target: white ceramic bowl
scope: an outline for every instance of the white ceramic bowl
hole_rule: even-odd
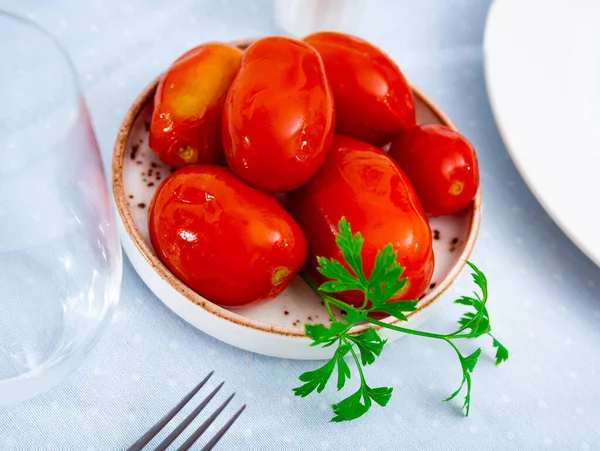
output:
[[[224,342],[243,349],[271,356],[298,359],[323,359],[331,356],[332,348],[309,347],[310,341],[304,334],[303,324],[327,321],[327,315],[319,297],[297,276],[288,288],[277,298],[261,305],[231,310],[216,305],[193,291],[176,278],[158,259],[150,242],[147,223],[148,207],[158,184],[173,170],[159,161],[148,145],[149,119],[152,113],[154,93],[158,82],[158,77],[143,91],[130,108],[122,124],[115,145],[112,170],[114,195],[119,215],[122,245],[136,271],[157,297],[175,313],[202,331]],[[430,219],[434,236],[435,268],[431,286],[419,302],[417,310],[408,315],[407,327],[416,327],[431,314],[433,306],[443,293],[454,281],[464,267],[464,260],[470,256],[476,239],[480,220],[480,193],[473,203],[461,213],[452,216]],[[440,123],[454,127],[448,117],[430,100],[417,89],[413,88],[419,123]],[[385,329],[379,331],[381,336],[391,341],[403,335]],[[369,326],[361,325],[353,328],[352,333],[359,333]],[[244,49],[250,41],[235,43]],[[389,317],[384,322],[395,323],[397,319]]]

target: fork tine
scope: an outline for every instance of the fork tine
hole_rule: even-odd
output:
[[[187,451],[200,437],[219,415],[229,403],[235,395],[233,392],[225,401],[203,424],[185,441],[177,451]]]
[[[203,409],[212,399],[221,388],[225,382],[223,382],[217,386],[200,404],[200,405],[193,410],[181,423],[181,424],[174,429],[157,447],[154,451],[164,451],[189,425],[198,415]]]
[[[220,440],[241,414],[245,410],[246,406],[245,403],[234,415],[217,433],[202,449],[202,451],[209,451],[213,449],[213,448]]]
[[[211,371],[208,375],[169,412],[162,418],[136,442],[131,447],[126,450],[129,451],[139,451],[151,441],[163,428],[190,400],[204,385],[210,378],[215,371]]]

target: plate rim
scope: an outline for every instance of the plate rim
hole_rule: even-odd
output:
[[[538,185],[530,175],[530,171],[518,156],[514,142],[507,129],[498,105],[498,96],[496,84],[497,77],[491,75],[490,60],[494,57],[490,57],[490,47],[494,47],[489,43],[498,39],[490,37],[493,29],[490,25],[498,15],[495,11],[501,3],[510,4],[508,0],[493,0],[488,10],[484,28],[483,43],[483,64],[484,80],[491,110],[498,132],[509,155],[519,174],[538,203],[569,240],[587,257],[600,267],[600,253],[596,253],[590,246],[586,245],[580,234],[574,231],[572,227],[564,220],[555,205],[549,200],[548,196],[543,194]]]
[[[111,170],[112,174],[112,191],[118,214],[126,232],[139,252],[160,278],[192,303],[219,318],[235,324],[259,331],[282,336],[307,338],[303,328],[278,325],[251,319],[213,303],[188,287],[174,275],[167,268],[158,258],[141,234],[134,222],[128,205],[123,185],[123,161],[130,132],[139,114],[154,98],[155,91],[162,74],[154,78],[137,97],[128,110],[120,126],[114,145]],[[479,189],[473,201],[467,208],[471,208],[471,214],[468,233],[463,250],[445,278],[429,293],[420,301],[417,310],[407,313],[408,318],[423,311],[434,303],[454,282],[466,265],[466,261],[472,253],[478,236],[481,218],[481,190]],[[412,94],[424,103],[437,117],[441,123],[457,131],[457,128],[445,112],[418,88],[411,84]],[[352,327],[350,335],[357,335],[371,327],[379,331],[383,326],[367,324]],[[252,43],[253,39],[228,42],[243,50]],[[397,318],[391,316],[380,320],[388,324],[395,324],[401,321]]]

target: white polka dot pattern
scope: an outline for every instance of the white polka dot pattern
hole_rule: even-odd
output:
[[[351,30],[378,45],[400,64],[406,76],[442,106],[478,151],[484,207],[481,234],[472,260],[486,272],[490,287],[490,313],[495,331],[513,354],[507,364],[495,368],[490,341],[482,340],[483,350],[473,377],[472,408],[469,419],[460,418],[460,400],[440,403],[458,385],[460,373],[452,351],[417,337],[390,344],[375,365],[365,369],[373,386],[392,385],[395,393],[385,410],[375,405],[366,417],[354,424],[330,425],[331,404],[340,398],[334,386],[303,399],[293,397],[291,388],[297,384],[297,375],[315,367],[315,362],[280,360],[247,353],[220,343],[183,322],[154,297],[126,262],[124,270],[121,300],[108,331],[83,366],[53,391],[19,405],[0,408],[0,450],[109,450],[126,448],[175,404],[213,368],[216,381],[207,391],[223,380],[238,403],[248,403],[248,409],[223,440],[221,449],[287,450],[480,449],[598,449],[600,430],[598,423],[600,354],[600,270],[581,254],[550,219],[527,188],[507,154],[491,114],[485,88],[482,55],[482,32],[490,0],[404,1],[362,0],[361,21]],[[181,0],[177,2],[146,0],[35,1],[0,0],[0,9],[9,9],[39,22],[65,44],[76,65],[107,170],[117,130],[128,107],[144,86],[185,50],[204,41],[237,39],[280,33],[273,25],[273,0]],[[460,311],[450,301],[472,289],[468,275],[463,275],[440,305],[437,316],[422,327],[437,331],[450,330]],[[350,384],[359,382],[354,371]],[[225,399],[217,396],[214,407]]]

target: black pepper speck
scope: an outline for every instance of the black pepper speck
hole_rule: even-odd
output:
[[[139,147],[139,145],[137,144],[133,144],[132,147],[130,156],[132,160],[135,160]]]

